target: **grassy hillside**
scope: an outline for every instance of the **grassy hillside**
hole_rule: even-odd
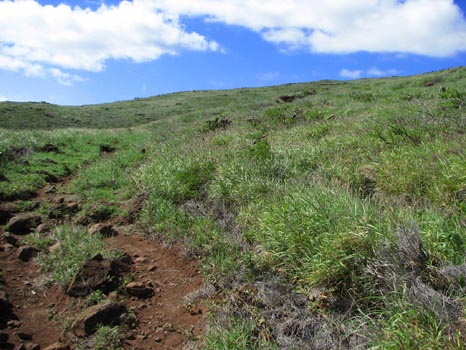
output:
[[[164,240],[183,240],[193,254],[203,256],[203,271],[218,295],[224,295],[211,308],[213,314],[204,349],[462,349],[466,340],[465,298],[466,204],[466,68],[462,67],[418,76],[344,82],[328,81],[255,89],[187,92],[96,106],[66,107],[43,104],[0,102],[0,198],[20,198],[26,206],[32,193],[50,181],[51,176],[62,177],[71,172],[76,174],[69,187],[90,202],[100,203],[99,210],[124,217],[120,204],[141,192],[149,193],[138,225]],[[101,144],[116,148],[115,156],[101,157]],[[59,152],[47,151],[46,143],[56,145]],[[96,207],[86,208],[81,216],[92,215]]]

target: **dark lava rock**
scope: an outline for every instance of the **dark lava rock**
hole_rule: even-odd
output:
[[[146,298],[151,297],[154,293],[153,289],[149,286],[148,286],[141,282],[131,282],[127,284],[125,288],[127,293],[132,296],[134,296],[140,298]]]
[[[23,261],[26,262],[27,262],[32,258],[36,256],[41,251],[36,248],[31,246],[23,246],[19,248],[18,249],[18,258]]]
[[[13,233],[22,235],[30,233],[34,229],[41,223],[41,219],[40,215],[34,214],[20,214],[10,219],[7,226],[7,230]]]
[[[14,216],[14,214],[18,212],[18,209],[13,205],[7,203],[4,203],[0,204],[0,223],[4,224],[5,223],[12,217]]]
[[[111,266],[113,270],[116,274],[120,274],[124,272],[128,272],[132,271],[131,265],[135,264],[134,263],[131,257],[128,253],[124,252],[122,254],[115,259],[111,261]]]
[[[69,215],[74,214],[80,210],[80,206],[79,203],[73,202],[65,203],[67,202],[63,203],[56,204],[51,208],[49,213],[48,216],[50,219],[60,219],[64,217],[65,215]]]
[[[0,332],[0,345],[3,345],[7,343],[9,338],[9,335],[6,333]]]
[[[32,340],[32,335],[28,333],[22,332],[18,332],[17,335],[21,340]]]
[[[59,153],[59,149],[56,145],[49,143],[47,144],[45,144],[41,149],[42,152],[55,153]]]
[[[3,237],[6,242],[12,245],[17,245],[19,238],[13,234],[7,232],[3,234]]]
[[[66,294],[76,297],[86,296],[96,290],[100,290],[105,293],[108,293],[114,290],[118,287],[118,277],[112,267],[110,261],[103,259],[100,255],[100,259],[95,258],[86,261],[73,278],[66,291]]]
[[[118,235],[118,233],[114,227],[114,226],[110,224],[98,223],[92,226],[88,229],[88,233],[92,235],[96,234],[100,234],[105,237],[112,237]]]
[[[76,318],[71,327],[74,334],[79,337],[84,337],[92,334],[101,326],[112,326],[120,324],[120,316],[127,311],[124,304],[116,302],[105,302],[105,303],[96,305],[89,308]]]
[[[0,316],[1,314],[0,321],[0,329],[2,329],[8,326],[7,320],[12,318],[13,314],[12,313],[12,306],[9,301],[7,297],[6,292],[2,290],[0,290]]]
[[[100,153],[112,153],[116,151],[116,148],[111,146],[107,144],[102,144],[98,147],[100,147]]]

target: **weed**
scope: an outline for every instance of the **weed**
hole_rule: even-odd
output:
[[[73,276],[82,265],[84,261],[100,253],[106,255],[103,242],[97,235],[89,235],[84,228],[75,226],[75,227],[62,226],[56,228],[52,234],[51,238],[61,243],[59,247],[56,251],[48,254],[42,253],[39,256],[39,262],[42,271],[51,273],[52,280],[66,286]]]
[[[92,293],[87,296],[84,302],[84,306],[88,307],[99,304],[99,303],[103,302],[107,298],[105,294],[100,290],[99,289],[92,292]]]
[[[98,350],[118,350],[123,349],[123,344],[120,335],[120,331],[118,326],[113,327],[107,326],[102,326],[98,328],[93,336],[93,341],[94,345],[93,349]]]

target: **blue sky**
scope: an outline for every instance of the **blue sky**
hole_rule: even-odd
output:
[[[29,101],[46,101],[59,104],[90,104],[150,96],[178,91],[262,86],[327,79],[348,79],[417,74],[466,64],[466,1],[438,0],[332,0],[269,0],[265,2],[253,0],[152,0],[116,1],[0,0],[0,100]]]

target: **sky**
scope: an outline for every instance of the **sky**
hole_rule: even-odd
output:
[[[447,68],[466,65],[466,0],[203,0],[135,0],[131,1],[101,0],[0,0],[0,101],[43,101],[65,105],[91,104],[145,97],[180,91],[264,86],[329,79],[351,79],[414,75]]]

